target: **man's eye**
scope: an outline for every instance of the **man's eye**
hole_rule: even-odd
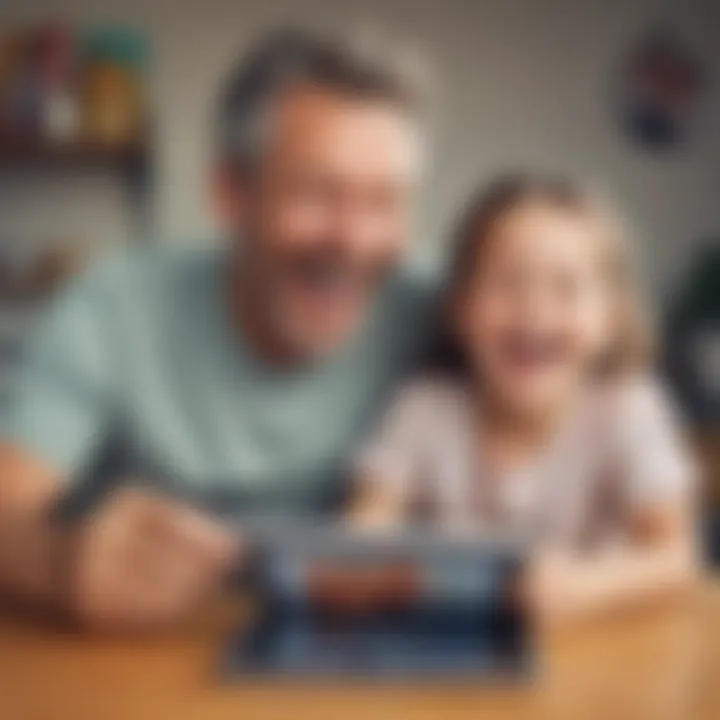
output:
[[[322,198],[327,196],[327,192],[321,185],[300,185],[302,186],[295,187],[291,193],[296,199],[305,200]]]
[[[377,212],[386,213],[394,212],[396,210],[404,208],[409,203],[408,199],[394,189],[384,188],[370,192],[366,196],[366,203],[368,207]]]
[[[297,178],[288,185],[288,194],[297,199],[316,199],[328,197],[332,194],[332,186],[318,178]]]

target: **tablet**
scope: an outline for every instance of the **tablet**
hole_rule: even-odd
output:
[[[257,533],[245,583],[255,601],[252,620],[232,637],[226,668],[235,678],[264,676],[401,678],[419,676],[445,678],[525,678],[533,666],[530,622],[520,600],[519,583],[526,556],[518,543],[478,537],[446,537],[433,533],[357,534],[335,525],[318,528],[276,529]]]

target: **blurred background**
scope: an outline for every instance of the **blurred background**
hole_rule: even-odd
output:
[[[664,366],[692,422],[693,434],[709,467],[710,489],[718,484],[720,405],[720,4],[713,0],[380,0],[46,0],[4,0],[0,9],[0,409],[3,390],[11,387],[25,337],[38,308],[70,275],[112,248],[138,243],[211,243],[216,236],[205,188],[211,145],[212,114],[219,81],[245,45],[271,26],[294,24],[328,29],[372,27],[415,43],[433,68],[438,94],[435,161],[418,239],[418,252],[440,255],[449,222],[468,189],[478,180],[509,168],[557,169],[595,180],[617,198],[641,237],[643,275],[658,318],[668,337]]]

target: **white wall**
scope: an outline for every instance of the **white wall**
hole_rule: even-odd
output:
[[[642,229],[651,285],[661,294],[677,279],[698,239],[720,231],[720,138],[717,131],[720,112],[720,13],[710,0],[667,0],[367,0],[357,2],[337,0],[58,0],[5,0],[0,17],[71,15],[86,23],[116,21],[147,29],[153,39],[156,64],[152,81],[157,118],[157,161],[156,234],[162,238],[185,239],[212,234],[212,222],[204,198],[210,115],[219,77],[247,41],[254,39],[262,28],[287,19],[329,25],[364,21],[418,41],[435,63],[443,91],[444,111],[438,130],[437,162],[428,199],[427,237],[437,243],[452,212],[472,181],[504,168],[528,165],[557,167],[595,178],[611,189]],[[661,10],[674,21],[708,65],[712,82],[697,129],[688,147],[668,156],[654,156],[634,148],[617,129],[611,94],[615,72],[626,51]],[[83,233],[96,226],[98,234],[123,234],[119,200],[104,183],[93,183],[93,191],[106,198],[93,201],[94,211],[84,217]],[[11,214],[0,185],[0,216]],[[60,202],[66,216],[73,201]]]

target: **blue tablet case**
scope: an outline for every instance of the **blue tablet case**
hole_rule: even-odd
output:
[[[525,678],[533,665],[530,622],[519,600],[518,583],[525,556],[517,544],[409,533],[379,536],[349,534],[338,527],[291,530],[258,533],[246,583],[255,599],[253,618],[231,641],[226,667],[233,677],[287,676],[315,678],[342,677],[403,678],[418,676],[444,678]]]

